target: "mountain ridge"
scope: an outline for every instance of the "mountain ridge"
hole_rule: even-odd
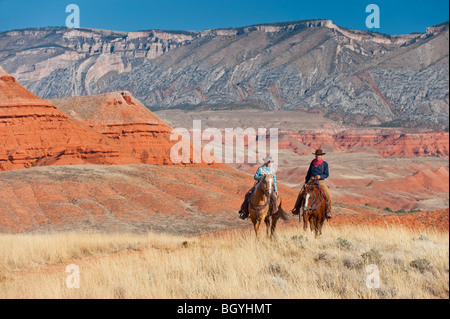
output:
[[[341,28],[328,19],[315,19],[198,31],[172,31],[152,30],[127,32],[87,29],[46,28],[4,32],[0,33],[0,64],[29,90],[44,98],[59,98],[80,95],[100,94],[112,91],[128,90],[151,110],[171,108],[222,108],[225,104],[232,108],[253,107],[272,110],[282,109],[307,110],[318,109],[331,119],[358,125],[388,125],[414,127],[429,127],[440,130],[448,128],[448,22],[427,28],[425,32],[402,35],[384,35],[379,33]]]
[[[426,33],[431,29],[438,28],[449,25],[449,20],[442,22],[426,28],[424,32],[417,31],[401,34],[389,34],[375,31],[367,30],[352,29],[335,24],[332,20],[324,18],[318,18],[314,19],[308,19],[274,22],[267,22],[231,27],[221,27],[208,29],[198,30],[163,29],[155,28],[144,29],[129,31],[113,30],[97,28],[83,27],[76,28],[77,30],[81,30],[98,32],[105,31],[109,33],[125,34],[152,31],[157,31],[178,34],[194,34],[207,31],[228,30],[234,30],[262,26],[267,26],[284,27],[296,24],[301,24],[315,22],[327,22],[336,26],[340,29],[356,32],[366,32],[380,35],[388,37],[395,36],[399,36],[414,35]],[[0,31],[0,33],[4,33],[20,31],[48,30],[55,29],[65,30],[66,29],[71,29],[63,26],[47,26],[43,27],[36,27],[22,28]]]

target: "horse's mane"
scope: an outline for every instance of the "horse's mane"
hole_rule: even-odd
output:
[[[254,187],[255,187],[256,190],[258,187],[259,187],[266,175],[265,175],[257,181]]]
[[[309,192],[309,190],[316,191],[319,193],[319,196],[323,196],[325,199],[325,195],[323,190],[320,186],[320,184],[316,181],[310,181],[305,185],[307,185],[306,192]]]
[[[262,182],[264,180],[265,180],[266,177],[272,175],[270,174],[265,174],[262,176],[263,177],[259,179],[255,185],[255,188],[258,188]]]

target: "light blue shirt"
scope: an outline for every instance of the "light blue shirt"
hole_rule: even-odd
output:
[[[260,180],[265,174],[273,174],[273,182],[274,180],[273,186],[275,191],[277,192],[276,176],[276,172],[274,168],[264,165],[260,167],[259,167],[254,176],[255,181],[256,180]]]

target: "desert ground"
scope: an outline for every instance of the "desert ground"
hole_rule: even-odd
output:
[[[60,232],[51,234],[0,235],[0,298],[175,298],[180,299],[237,298],[241,299],[332,298],[344,299],[439,298],[445,299],[449,297],[449,249],[448,234],[431,230],[415,231],[401,227],[345,226],[326,227],[325,235],[317,239],[299,227],[281,226],[275,241],[263,238],[256,242],[251,229],[240,229],[198,236],[178,236],[162,234]]]

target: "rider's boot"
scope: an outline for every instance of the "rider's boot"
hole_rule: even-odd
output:
[[[272,210],[272,215],[275,215],[278,211],[278,199],[276,194],[274,193],[273,193],[271,202]]]
[[[242,219],[247,219],[250,214],[248,210],[248,200],[249,194],[247,194],[246,196],[245,194],[245,199],[241,206],[241,209],[239,211],[239,218]]]
[[[295,215],[299,215],[300,213],[301,200],[304,193],[305,187],[304,185],[298,196],[293,210],[292,209],[292,214]]]
[[[239,212],[240,216],[238,217],[244,220],[248,218],[249,217],[249,213],[248,210],[244,209],[241,209]]]

